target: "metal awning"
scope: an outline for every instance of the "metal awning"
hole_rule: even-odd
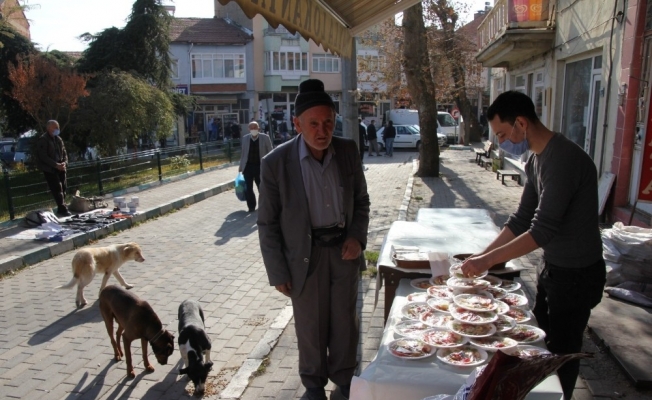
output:
[[[307,40],[311,39],[316,43],[322,45],[325,49],[344,57],[349,56],[352,43],[351,38],[358,35],[370,27],[420,2],[422,0],[218,0],[223,6],[232,1],[239,5],[247,17],[252,18],[257,14],[262,15],[275,29],[280,24],[293,33],[297,32]]]

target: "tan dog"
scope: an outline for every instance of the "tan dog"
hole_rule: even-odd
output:
[[[109,277],[113,274],[122,286],[129,289],[134,286],[127,283],[119,272],[121,265],[130,260],[141,262],[145,261],[142,255],[140,246],[134,242],[125,244],[113,245],[102,247],[82,249],[77,252],[73,258],[72,263],[73,277],[70,282],[65,285],[57,287],[57,289],[68,289],[72,287],[76,284],[78,285],[77,291],[76,302],[77,307],[82,307],[87,304],[86,300],[83,293],[84,287],[88,285],[97,273],[104,273],[100,289],[100,293],[107,284]]]
[[[153,372],[154,368],[148,360],[148,343],[150,343],[157,360],[162,365],[167,364],[168,358],[174,352],[174,336],[163,328],[161,321],[149,304],[135,295],[115,285],[110,285],[100,292],[99,307],[114,350],[115,361],[121,361],[123,354],[120,343],[122,337],[124,344],[124,355],[126,359],[127,375],[131,378],[135,377],[130,348],[131,342],[137,339],[141,339],[143,361],[147,372]],[[113,330],[114,318],[118,325],[114,339]]]

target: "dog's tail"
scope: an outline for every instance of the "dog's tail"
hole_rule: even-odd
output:
[[[76,285],[78,281],[78,277],[77,276],[73,276],[73,277],[67,284],[60,286],[59,286],[54,289],[69,289]]]

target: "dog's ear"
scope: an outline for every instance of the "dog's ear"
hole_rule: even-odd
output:
[[[183,368],[179,370],[179,375],[184,375],[188,373],[188,368]]]

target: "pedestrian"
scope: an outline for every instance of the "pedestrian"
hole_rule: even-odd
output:
[[[284,142],[288,140],[289,138],[289,134],[287,124],[285,119],[285,117],[279,125],[279,130],[281,138],[281,141]]]
[[[597,170],[591,158],[583,149],[560,133],[549,131],[538,118],[532,100],[526,95],[516,91],[508,91],[498,96],[488,109],[487,119],[503,150],[519,157],[529,150],[530,154],[525,166],[526,180],[518,209],[510,217],[496,239],[481,253],[473,255],[463,263],[462,270],[466,276],[473,276],[487,270],[493,265],[526,255],[539,247],[543,249],[542,269],[538,276],[536,300],[533,312],[539,325],[546,333],[545,343],[551,352],[561,354],[581,352],[583,336],[591,311],[601,300],[606,278],[606,270],[599,227]],[[570,400],[579,372],[579,360],[566,363],[557,370],[565,398]]]
[[[256,197],[253,190],[253,183],[255,182],[260,194],[260,179],[261,159],[273,149],[271,140],[268,135],[260,132],[258,123],[253,121],[248,124],[249,133],[243,137],[241,145],[242,145],[240,162],[239,167],[239,172],[243,173],[246,185],[245,196],[249,213],[255,211],[256,205]]]
[[[326,400],[325,387],[329,379],[337,385],[337,390],[348,399],[351,380],[357,365],[356,356],[359,337],[356,308],[359,274],[365,266],[363,252],[367,241],[370,201],[357,147],[353,140],[333,136],[336,118],[335,106],[320,80],[310,79],[301,83],[295,102],[295,115],[294,122],[298,135],[273,151],[262,159],[260,203],[258,214],[258,229],[262,255],[270,283],[278,291],[291,298],[299,353],[299,374],[309,400]]]
[[[241,130],[240,126],[237,122],[237,121],[233,123],[231,127],[231,138],[235,140],[239,139],[240,137]]]
[[[387,126],[383,131],[382,135],[383,137],[383,141],[385,145],[385,156],[393,157],[393,149],[394,141],[396,134],[396,130],[393,125],[393,121],[389,120]]]
[[[211,125],[211,133],[210,140],[212,141],[216,141],[218,137],[218,125],[217,118],[212,118]]]
[[[370,124],[367,128],[367,138],[369,145],[369,156],[373,156],[372,152],[376,152],[376,156],[380,156],[377,140],[377,131],[375,125],[375,120],[371,120]]]
[[[42,171],[49,189],[52,194],[57,205],[57,214],[60,216],[69,216],[71,215],[65,203],[65,196],[67,188],[67,177],[66,172],[68,160],[67,154],[64,143],[60,136],[59,123],[55,120],[49,120],[46,125],[46,133],[40,136],[36,144],[35,160],[37,168]]]
[[[367,140],[367,128],[362,121],[361,117],[358,118],[359,126],[359,149],[361,162],[362,162],[364,157],[365,151],[365,144]]]

